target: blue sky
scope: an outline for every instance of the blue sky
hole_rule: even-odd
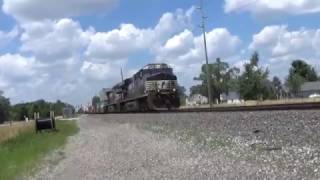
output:
[[[195,83],[192,79],[199,73],[200,67],[203,62],[203,46],[199,27],[200,21],[200,15],[196,8],[199,4],[199,0],[142,0],[138,1],[126,0],[71,0],[67,1],[59,0],[2,0],[1,4],[0,19],[0,89],[15,103],[43,98],[52,101],[59,99],[75,104],[84,104],[103,87],[110,87],[120,79],[119,74],[121,66],[125,71],[127,78],[144,65],[153,62],[165,62],[171,65],[178,76],[180,83],[188,88]],[[248,59],[253,51],[257,50],[261,56],[261,65],[270,69],[270,78],[275,75],[285,78],[290,64],[294,59],[304,59],[319,68],[320,29],[317,22],[320,17],[320,2],[312,0],[302,0],[298,2],[287,0],[220,0],[214,1],[204,0],[204,9],[208,17],[207,21],[207,29],[209,57],[211,62],[220,57],[234,66],[241,67]]]

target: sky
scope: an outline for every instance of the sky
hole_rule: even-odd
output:
[[[201,21],[199,9],[200,0],[68,0],[0,0],[0,88],[13,104],[41,99],[52,101],[61,100],[76,105],[85,104],[104,87],[111,87],[121,79],[120,71],[122,67],[125,77],[130,77],[147,63],[167,62],[173,69],[178,78],[179,83],[187,88],[198,83],[192,79],[200,73],[201,66],[204,62],[204,54],[202,34],[199,25]],[[209,62],[214,62],[218,56],[233,66],[241,68],[248,60],[254,51],[258,51],[260,55],[260,65],[270,70],[270,78],[277,76],[283,79],[287,76],[290,63],[296,59],[302,59],[315,66],[320,71],[320,29],[319,25],[320,13],[320,1],[310,0],[204,0],[203,9],[207,17],[206,22]]]

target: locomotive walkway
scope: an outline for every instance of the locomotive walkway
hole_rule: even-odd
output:
[[[217,152],[208,152],[187,144],[183,144],[174,139],[169,138],[137,127],[128,120],[129,115],[82,115],[78,121],[80,128],[80,133],[71,138],[64,149],[56,152],[47,158],[47,162],[34,177],[29,179],[55,179],[59,180],[84,179],[260,179],[264,177],[274,178],[279,177],[285,177],[290,178],[290,174],[280,174],[283,172],[275,172],[268,166],[246,161],[233,159],[225,156]],[[138,119],[145,115],[133,115],[131,120]],[[115,121],[108,121],[107,118],[115,118]]]

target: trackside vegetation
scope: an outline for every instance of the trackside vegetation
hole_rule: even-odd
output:
[[[77,133],[79,129],[78,128],[75,121],[57,121],[57,126],[58,132],[45,132],[37,134],[35,133],[34,129],[31,129],[18,135],[18,136],[0,144],[0,161],[1,165],[0,172],[0,179],[15,179],[21,177],[26,173],[32,170],[39,165],[42,159],[50,152],[54,150],[63,146],[66,142],[68,137],[73,135]]]
[[[217,58],[215,62],[209,64],[209,72],[211,79],[212,99],[220,103],[222,94],[227,94],[230,92],[238,92],[243,100],[272,100],[279,99],[284,97],[289,98],[300,98],[299,92],[303,83],[319,81],[320,77],[316,69],[312,64],[308,64],[306,60],[297,59],[292,61],[288,74],[282,82],[278,76],[270,77],[269,69],[261,65],[261,60],[258,52],[254,52],[251,57],[249,62],[245,63],[242,67],[242,71],[240,71],[239,67],[232,67],[226,62],[219,58]],[[208,98],[207,85],[206,66],[205,63],[202,67],[200,75],[193,79],[201,83],[190,88],[190,95],[199,94]]]
[[[12,125],[0,126],[0,144],[13,138],[17,136],[22,133],[27,132],[34,129],[35,125],[34,126],[34,122],[19,122],[15,123],[10,124]]]

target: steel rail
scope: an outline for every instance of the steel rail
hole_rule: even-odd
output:
[[[115,114],[132,113],[136,114],[141,113],[190,113],[211,112],[230,112],[251,111],[273,111],[294,110],[320,110],[320,103],[318,102],[313,102],[309,103],[305,103],[279,104],[260,105],[250,106],[232,106],[218,107],[208,108],[210,107],[204,108],[187,108],[183,109],[167,110],[152,111],[140,112],[122,112],[102,113],[85,113],[88,114]]]

